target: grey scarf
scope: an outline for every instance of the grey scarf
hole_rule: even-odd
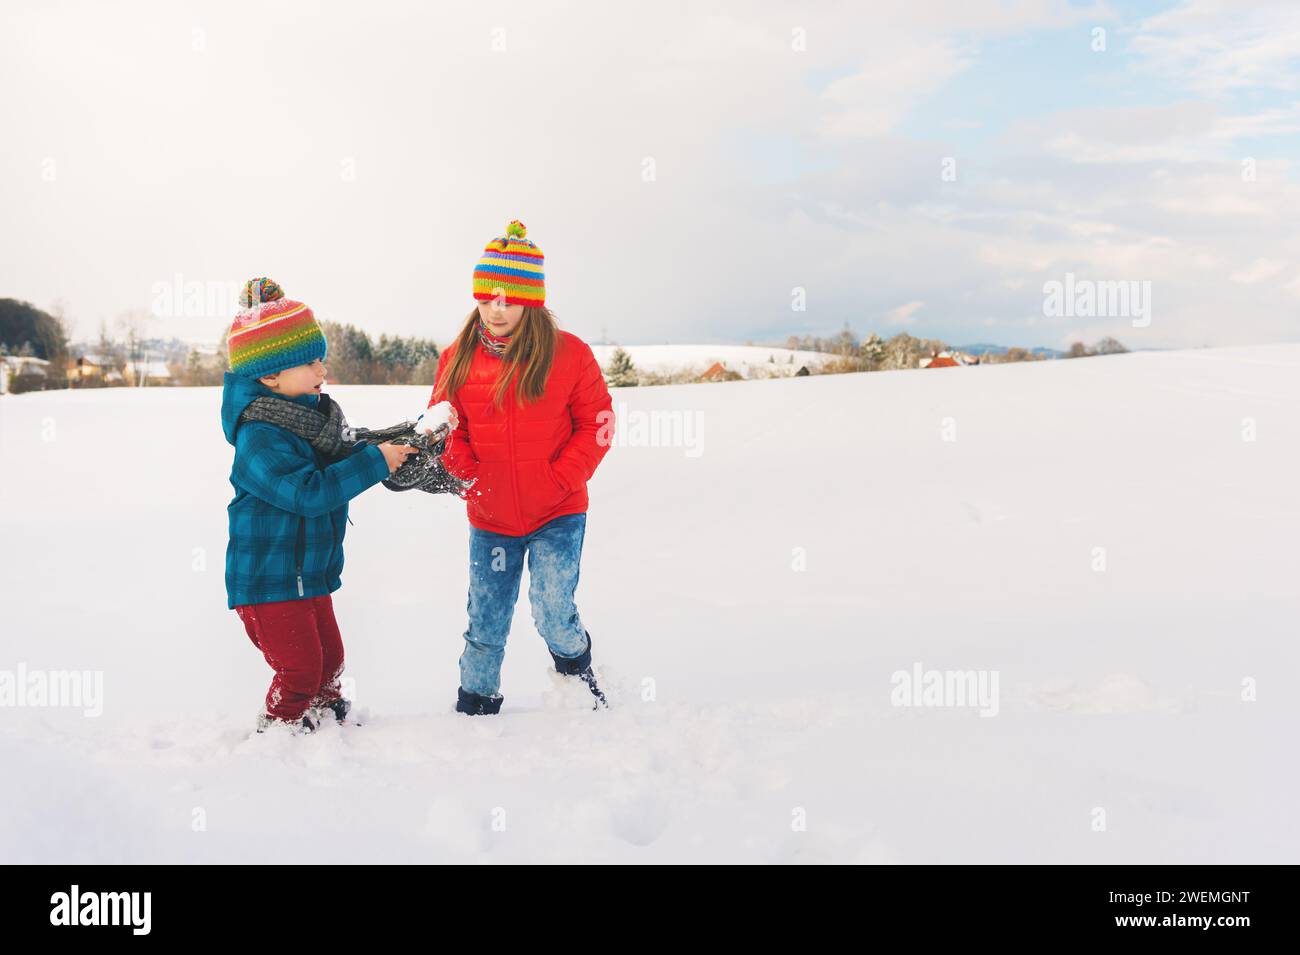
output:
[[[352,443],[343,433],[348,426],[339,405],[327,395],[321,394],[316,410],[279,397],[261,396],[252,400],[240,414],[240,421],[260,421],[278,426],[308,441],[316,452],[329,464],[347,457]]]
[[[391,491],[418,489],[434,494],[449,493],[463,498],[473,482],[462,481],[446,471],[440,460],[449,433],[445,424],[432,436],[416,435],[414,422],[407,422],[380,430],[349,427],[338,404],[325,394],[321,394],[316,410],[279,397],[263,396],[253,399],[241,414],[240,421],[260,421],[278,426],[308,441],[325,466],[347,457],[353,444],[378,444],[389,442],[417,447],[418,453],[410,456],[382,483]]]

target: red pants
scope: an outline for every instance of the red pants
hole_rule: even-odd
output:
[[[236,610],[252,643],[262,652],[275,673],[266,698],[266,713],[273,718],[296,721],[302,718],[309,706],[324,705],[340,697],[339,681],[344,665],[344,650],[330,595],[311,598],[236,606]]]

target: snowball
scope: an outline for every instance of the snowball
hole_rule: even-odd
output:
[[[450,419],[454,409],[449,401],[443,401],[426,409],[417,421],[416,430],[417,434],[426,430],[436,432],[439,427],[450,424]]]

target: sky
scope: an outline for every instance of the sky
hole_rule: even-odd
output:
[[[476,4],[269,2],[98,4],[6,1],[0,14],[0,210],[0,294],[63,312],[81,338],[126,329],[216,343],[230,323],[234,293],[245,278],[269,275],[323,319],[351,322],[371,332],[451,339],[471,308],[471,270],[484,245],[518,217],[546,255],[547,301],[563,327],[594,342],[783,343],[789,335],[876,334],[1058,348],[1111,335],[1133,349],[1300,341],[1300,3],[963,0],[789,3],[509,3]]]

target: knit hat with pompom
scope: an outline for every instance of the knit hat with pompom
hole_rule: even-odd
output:
[[[285,298],[282,288],[269,278],[262,277],[246,281],[239,299],[239,308],[227,338],[230,372],[242,377],[255,379],[326,358],[327,341],[311,309],[306,304]]]
[[[526,238],[526,227],[517,219],[509,222],[505,235],[492,239],[486,246],[473,272],[473,297],[480,301],[495,300],[501,293],[507,305],[543,306],[545,299],[544,270],[544,257],[542,251],[533,241]]]

